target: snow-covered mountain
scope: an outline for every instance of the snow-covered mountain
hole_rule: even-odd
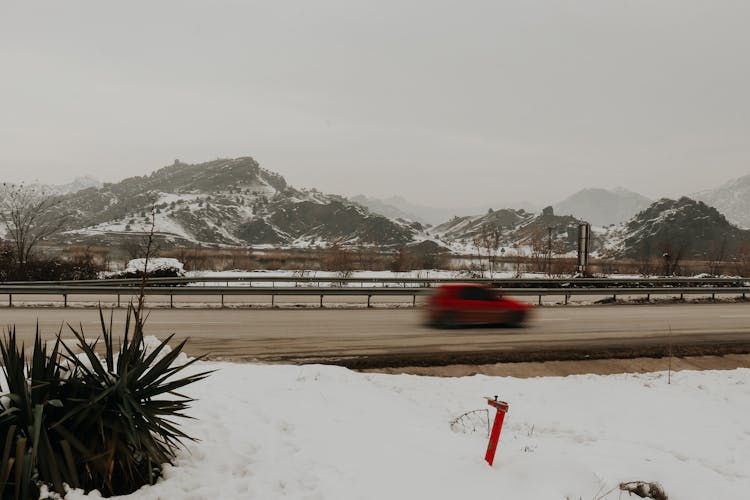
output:
[[[556,255],[575,250],[578,226],[583,218],[565,214],[560,215],[550,206],[538,213],[508,208],[484,211],[479,215],[456,216],[432,227],[423,226],[395,207],[395,212],[384,215],[341,196],[322,193],[314,189],[300,190],[288,185],[283,176],[262,168],[250,156],[197,164],[175,163],[147,175],[85,188],[61,197],[60,213],[70,215],[62,219],[60,241],[82,244],[112,244],[149,231],[153,208],[158,237],[179,245],[202,245],[302,247],[339,243],[397,248],[431,240],[438,245],[460,252],[474,253],[476,244],[485,245],[488,239],[495,239],[499,247],[547,248],[552,242]],[[659,200],[618,226],[595,228],[592,249],[602,256],[640,258],[647,254],[658,257],[665,252],[678,252],[684,257],[703,259],[727,258],[750,246],[750,233],[733,225],[715,208],[689,198]],[[597,190],[583,190],[577,199],[597,200]],[[617,199],[639,199],[622,191],[613,194]],[[604,193],[605,199],[613,200],[609,191]],[[735,182],[736,192],[745,184]],[[596,225],[600,220],[590,217],[589,221]],[[740,203],[741,196],[731,198]]]
[[[717,188],[699,192],[693,195],[695,199],[703,201],[707,204],[715,207],[726,216],[729,221],[743,228],[750,228],[750,174],[742,177],[729,181]]]
[[[150,229],[152,206],[155,210],[156,231],[160,236],[177,243],[217,245],[289,245],[304,246],[335,241],[353,244],[402,245],[412,241],[421,228],[420,223],[395,220],[370,212],[365,208],[340,196],[324,194],[314,190],[298,190],[288,185],[282,176],[262,168],[250,156],[236,159],[224,159],[198,164],[175,163],[146,176],[129,178],[117,183],[105,184],[100,189],[87,189],[63,197],[61,211],[72,214],[65,226],[63,237],[73,240],[99,241],[146,232]]]
[[[103,184],[100,180],[92,176],[78,176],[72,181],[64,184],[52,186],[52,190],[60,194],[71,194],[89,188],[100,188]]]
[[[401,217],[427,224],[434,225],[441,224],[455,217],[464,217],[484,213],[492,206],[497,206],[502,204],[488,204],[483,206],[479,205],[471,207],[435,207],[416,204],[411,202],[400,196],[393,196],[381,199],[369,197],[362,195],[357,195],[352,199],[378,213],[392,217]],[[528,211],[539,211],[541,207],[526,202],[510,203],[501,205],[510,206]]]
[[[567,214],[586,221],[595,226],[604,226],[625,222],[637,213],[650,205],[652,201],[637,193],[620,187],[613,189],[589,188],[579,191],[556,204],[555,211],[561,214]]]
[[[674,257],[719,260],[727,259],[750,244],[750,231],[743,230],[733,225],[715,208],[687,197],[676,200],[664,198],[657,201],[622,225],[609,232],[607,236],[610,256],[637,258],[652,257],[659,258],[666,253]]]
[[[82,190],[90,188],[100,188],[103,184],[100,180],[92,176],[80,176],[75,178],[71,181],[64,184],[53,185],[35,181],[29,185],[41,193],[45,193],[51,195],[63,195],[75,193]]]
[[[456,247],[471,245],[486,238],[497,238],[500,246],[505,247],[528,245],[546,248],[551,234],[555,247],[555,253],[562,253],[576,249],[578,225],[581,221],[571,216],[561,216],[555,215],[552,207],[547,207],[538,214],[534,214],[521,209],[506,209],[490,210],[482,215],[455,217],[444,223],[428,229],[430,236]]]
[[[364,196],[366,195],[357,195],[349,198],[350,200],[368,208],[372,212],[380,214],[390,218],[401,218],[407,220],[417,221],[421,223],[427,223],[427,221],[421,217],[412,213],[403,210],[392,204],[380,199]]]

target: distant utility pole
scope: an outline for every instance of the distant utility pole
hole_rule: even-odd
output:
[[[554,228],[554,226],[548,226],[548,238],[547,261],[547,274],[550,275],[551,268],[552,248],[552,232]]]
[[[581,223],[578,227],[578,266],[577,270],[580,275],[585,276],[588,274],[588,262],[589,258],[590,236],[591,231],[590,228],[590,224],[586,223]]]

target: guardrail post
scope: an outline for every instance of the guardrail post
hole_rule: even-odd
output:
[[[119,292],[117,295],[117,308],[120,308],[121,306],[121,297]]]
[[[648,293],[646,298],[648,303],[649,301],[650,303],[650,293]]]
[[[173,309],[174,308],[173,303],[173,296],[174,295],[170,294],[170,309]]]
[[[541,306],[542,304],[542,296],[543,295],[539,294],[538,299],[538,305]]]
[[[712,293],[712,300],[715,300],[715,293]]]
[[[273,308],[275,305],[275,293],[272,293],[271,296],[271,307]]]
[[[222,292],[221,297],[221,307],[224,308],[224,295]]]
[[[323,294],[321,294],[320,297],[320,306],[318,307],[323,308]]]
[[[9,294],[9,308],[12,308],[13,307],[12,294]]]
[[[417,293],[413,294],[413,303],[412,305],[415,309],[416,305],[416,294]]]
[[[63,294],[64,302],[64,307],[67,308],[67,294]]]
[[[367,308],[370,308],[371,306],[370,302],[372,295],[368,294],[367,297]]]
[[[564,304],[567,305],[568,305],[569,297],[569,295],[567,294],[565,295]]]

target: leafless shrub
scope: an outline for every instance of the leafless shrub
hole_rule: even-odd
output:
[[[395,254],[389,267],[392,272],[406,272],[417,268],[417,262],[415,256],[405,248],[401,248]]]
[[[334,242],[326,251],[323,258],[322,265],[324,270],[337,272],[339,276],[345,278],[350,276],[354,269],[354,264],[355,260],[353,252],[345,248],[338,242]]]
[[[577,263],[576,259],[568,258],[554,258],[550,260],[549,267],[549,274],[552,276],[560,276],[573,273],[576,269]]]
[[[138,235],[135,234],[129,237],[120,244],[120,250],[124,253],[128,260],[141,258],[148,251],[153,258],[159,256],[163,246],[161,241],[156,238],[156,233],[153,234],[149,233]]]
[[[723,274],[724,270],[726,254],[727,240],[725,236],[721,241],[712,243],[707,254],[707,273],[713,276],[718,276]]]
[[[750,277],[750,244],[744,244],[738,251],[735,258],[734,265],[734,270],[735,274],[745,277]]]

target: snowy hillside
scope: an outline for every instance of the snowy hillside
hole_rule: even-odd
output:
[[[349,198],[349,199],[367,208],[372,212],[380,214],[390,218],[401,218],[407,220],[417,221],[424,224],[426,220],[412,213],[403,210],[382,200],[362,195],[357,195]]]
[[[661,199],[637,214],[626,223],[610,230],[607,234],[609,253],[614,256],[635,258],[648,257],[661,257],[665,252],[679,258],[718,259],[727,259],[750,243],[750,231],[741,230],[727,221],[719,211],[703,203],[683,196],[680,200]]]
[[[547,207],[539,214],[533,214],[522,210],[506,209],[490,210],[486,214],[474,216],[456,217],[447,222],[429,229],[430,235],[454,247],[470,246],[488,237],[493,238],[497,236],[499,245],[503,247],[535,246],[547,248],[550,230],[555,253],[566,253],[576,248],[578,225],[580,221],[571,216],[556,216],[551,207]]]
[[[729,181],[716,189],[708,190],[696,193],[693,197],[715,207],[726,216],[729,221],[743,228],[750,228],[750,174],[743,177]]]
[[[290,245],[303,246],[324,242],[388,245],[401,245],[410,242],[422,227],[417,223],[395,220],[370,212],[365,208],[342,197],[324,194],[313,190],[298,190],[288,185],[282,176],[261,168],[252,158],[246,157],[192,165],[176,162],[147,176],[130,178],[115,184],[105,184],[101,189],[88,189],[63,198],[62,211],[74,214],[66,226],[64,237],[74,240],[79,239],[98,240],[144,233],[150,229],[152,207],[155,207],[155,228],[158,235],[179,244],[238,245]]]
[[[57,195],[65,195],[75,193],[90,188],[98,189],[104,184],[93,176],[80,176],[65,184],[51,185],[39,182],[32,183],[31,186],[40,192]]]

